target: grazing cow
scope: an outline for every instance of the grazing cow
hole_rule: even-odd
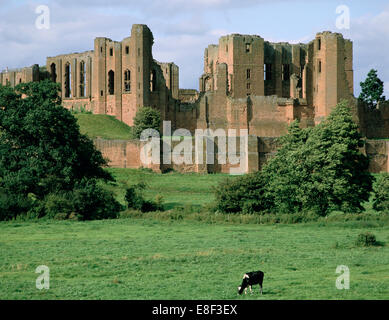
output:
[[[248,286],[250,289],[250,294],[252,291],[252,285],[254,285],[259,284],[260,290],[261,295],[262,293],[262,286],[264,275],[265,274],[261,271],[253,271],[255,272],[251,272],[244,274],[241,286],[238,287],[238,294],[242,294],[244,289],[246,295]]]

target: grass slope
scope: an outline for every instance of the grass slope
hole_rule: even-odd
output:
[[[389,240],[389,227],[375,227],[367,222],[337,223],[320,223],[289,225],[218,225],[193,222],[165,222],[142,219],[124,219],[86,222],[68,221],[0,222],[0,299],[389,299],[389,246],[363,248],[355,247],[354,242],[360,232],[368,230],[373,232],[382,243]],[[265,271],[263,296],[259,295],[257,285],[253,295],[237,296],[236,288],[240,284],[243,274],[258,269]],[[35,286],[36,277],[35,268],[40,265],[47,265],[50,269],[50,290],[38,290]],[[337,265],[347,265],[350,270],[350,290],[336,290],[335,281],[338,276],[335,272]]]
[[[232,178],[237,177],[226,174],[208,174],[210,175],[192,173],[182,174],[174,172],[163,174],[159,174],[143,170],[115,168],[109,168],[108,171],[111,172],[117,181],[116,186],[108,186],[117,196],[118,201],[124,203],[125,190],[127,186],[141,182],[146,183],[148,187],[145,193],[146,198],[153,199],[158,194],[163,196],[165,209],[170,209],[178,205],[190,205],[199,206],[211,202],[214,198],[212,191],[212,187],[227,177]]]
[[[132,131],[131,127],[113,117],[114,116],[95,114],[90,114],[80,113],[73,115],[77,118],[81,133],[86,134],[89,138],[93,139],[99,137],[104,139],[108,139],[113,140],[113,139],[124,140],[133,139]]]

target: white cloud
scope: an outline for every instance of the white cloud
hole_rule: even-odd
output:
[[[204,49],[210,44],[217,43],[220,36],[235,32],[229,24],[220,27],[217,21],[212,21],[213,13],[230,11],[229,15],[233,16],[234,8],[250,10],[259,4],[270,4],[287,0],[191,0],[150,0],[146,2],[137,0],[52,0],[48,2],[51,13],[51,30],[36,30],[35,25],[36,14],[34,9],[42,1],[13,2],[0,0],[0,46],[2,50],[0,58],[0,69],[28,66],[34,63],[45,64],[47,56],[54,56],[59,54],[92,50],[94,38],[100,36],[107,37],[119,41],[129,35],[132,23],[143,23],[148,25],[154,34],[155,41],[153,53],[157,60],[176,63],[180,68],[180,86],[198,88],[198,77],[202,74]],[[358,94],[360,81],[364,80],[371,67],[377,69],[380,77],[385,83],[386,94],[389,98],[389,68],[385,68],[389,63],[389,7],[379,14],[365,16],[351,21],[351,29],[344,34],[354,42],[354,63],[356,96]],[[307,26],[306,35],[299,39],[276,39],[266,38],[266,40],[275,42],[286,41],[292,43],[309,42],[315,35],[308,35],[312,26]],[[280,22],[275,20],[276,27],[280,29]],[[287,27],[290,21],[286,21],[282,27]],[[293,0],[302,2],[308,0]]]
[[[377,69],[379,78],[386,83],[386,91],[388,94],[389,84],[389,15],[389,6],[383,11],[376,15],[367,15],[351,21],[351,29],[344,34],[354,42],[354,67],[355,89],[355,95],[359,95],[360,89],[359,83],[365,80],[368,72],[372,69]]]

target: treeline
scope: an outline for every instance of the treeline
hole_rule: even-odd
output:
[[[14,88],[0,85],[0,220],[9,220],[19,216],[30,218],[46,217],[60,219],[92,220],[118,217],[120,211],[130,208],[144,212],[163,209],[160,198],[154,201],[144,199],[143,192],[146,186],[141,183],[127,188],[125,198],[126,206],[121,205],[116,199],[115,195],[104,186],[108,183],[115,183],[114,177],[105,169],[107,162],[88,137],[80,133],[77,121],[70,111],[64,108],[58,93],[60,89],[58,84],[45,79],[45,81],[20,84]],[[136,118],[136,129],[141,131],[144,126],[159,127],[160,116],[152,108],[142,108]]]
[[[47,81],[20,84],[14,88],[0,85],[0,220],[9,220],[19,216],[38,218],[45,217],[84,220],[115,218],[126,209],[138,212],[163,211],[162,198],[152,201],[144,198],[145,184],[139,184],[128,187],[125,191],[124,206],[120,204],[106,185],[115,182],[114,178],[105,168],[107,162],[88,137],[80,133],[76,118],[64,107],[58,94],[59,88],[58,84]],[[376,211],[389,211],[389,174],[383,174],[376,179],[368,171],[368,158],[359,151],[364,142],[352,118],[346,101],[339,103],[327,119],[313,128],[300,129],[298,122],[291,123],[288,134],[280,138],[281,147],[277,153],[264,167],[262,171],[227,180],[215,188],[216,201],[213,207],[207,207],[208,212],[256,214],[311,214],[325,216],[334,211],[349,213],[361,213],[364,209],[363,204],[374,194],[373,206]],[[138,134],[147,125],[157,128],[161,117],[149,108],[142,108],[137,117]]]
[[[358,126],[354,123],[346,101],[342,101],[334,109],[328,118],[313,128],[300,129],[298,121],[292,123],[289,128],[288,134],[280,138],[281,146],[277,153],[264,167],[262,171],[240,177],[236,179],[227,179],[216,188],[216,209],[224,213],[287,213],[294,214],[302,212],[325,216],[334,211],[341,211],[347,213],[358,213],[364,210],[363,204],[374,194],[373,206],[375,210],[389,211],[389,174],[380,175],[376,182],[373,175],[368,172],[369,159],[359,150],[365,144],[358,130]]]

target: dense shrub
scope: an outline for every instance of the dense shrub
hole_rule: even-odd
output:
[[[359,246],[372,246],[377,245],[377,243],[376,236],[373,234],[369,232],[365,232],[358,235],[356,242],[356,245]]]
[[[148,200],[145,199],[143,193],[147,185],[143,183],[138,183],[138,184],[131,186],[126,189],[125,200],[129,209],[139,210],[145,212],[158,211],[158,210],[162,211],[163,209],[162,197],[157,196],[156,201]]]
[[[389,212],[389,173],[382,173],[384,174],[380,174],[373,185],[373,208],[378,211],[385,211]]]
[[[74,212],[79,215],[81,220],[90,220],[112,218],[116,218],[119,212],[123,209],[119,202],[116,201],[113,194],[97,184],[96,180],[87,180],[78,184],[71,194],[71,201]]]
[[[214,189],[216,200],[216,209],[226,213],[237,213],[242,211],[245,213],[251,213],[263,211],[266,207],[265,200],[263,196],[264,190],[264,181],[261,172],[245,175],[241,177],[233,179],[227,179],[222,182]]]
[[[73,204],[71,200],[71,193],[65,193],[61,192],[63,193],[50,194],[43,200],[39,206],[43,212],[40,213],[41,217],[43,215],[54,219],[57,215],[61,215],[65,218],[72,213],[73,209]]]
[[[134,118],[134,124],[133,131],[135,136],[139,139],[141,135],[142,132],[147,129],[153,129],[159,132],[160,131],[161,117],[160,112],[157,110],[151,107],[141,107],[137,112]]]
[[[139,184],[131,186],[126,189],[125,200],[127,204],[127,207],[131,209],[140,210],[144,201],[142,192],[145,188],[145,184],[141,183],[139,183]]]
[[[44,216],[50,218],[59,219],[90,220],[112,218],[116,218],[118,214],[123,208],[115,199],[112,193],[99,186],[95,180],[85,180],[76,185],[75,189],[71,191],[64,191],[47,195],[43,200],[36,201],[34,205],[28,212],[29,216],[39,218]]]
[[[24,195],[12,194],[8,194],[0,189],[0,220],[9,220],[17,216],[25,213],[30,210],[33,206],[33,200]]]

